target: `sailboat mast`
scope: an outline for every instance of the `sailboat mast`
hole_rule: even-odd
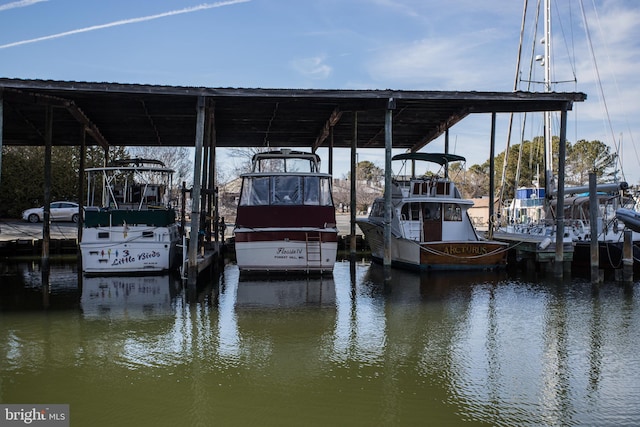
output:
[[[544,114],[545,130],[544,142],[545,150],[545,186],[546,194],[550,194],[555,188],[555,181],[553,173],[552,135],[551,122],[551,112],[545,110]],[[551,0],[544,0],[544,7],[544,72],[545,92],[551,92],[551,46],[552,42],[551,33],[551,8],[550,6]]]

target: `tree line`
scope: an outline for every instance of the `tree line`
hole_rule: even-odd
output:
[[[45,148],[41,146],[3,146],[2,151],[2,169],[0,177],[0,218],[18,218],[22,211],[28,208],[42,206],[44,202],[44,160]],[[80,165],[80,151],[79,147],[63,146],[54,146],[51,150],[51,201],[62,200],[79,202],[78,197]],[[179,186],[182,180],[188,179],[192,163],[186,148],[174,148],[138,147],[129,149],[119,146],[111,146],[108,151],[109,159],[127,159],[137,157],[142,157],[162,160],[167,166],[175,170],[174,185]],[[103,147],[87,146],[85,157],[85,168],[100,167],[104,165],[105,152]],[[86,180],[84,187],[83,201],[86,201]]]
[[[537,181],[541,188],[545,185],[544,137],[540,136],[510,147],[505,171],[504,184],[502,175],[506,150],[498,154],[494,159],[495,171],[495,186],[497,190],[504,188],[503,199],[514,198],[516,188],[527,186],[533,186]],[[588,141],[583,139],[575,143],[567,142],[566,147],[565,170],[565,186],[573,186],[588,185],[588,177],[590,172],[595,172],[597,179],[599,183],[613,182],[619,179],[618,158],[617,154],[612,152],[609,146],[598,140]],[[474,198],[489,195],[490,159],[487,159],[483,164],[474,164],[465,171],[461,163],[451,163],[449,173],[465,198]],[[557,177],[559,137],[552,137],[553,173]],[[515,181],[518,174],[518,182]]]
[[[23,209],[43,205],[44,171],[44,147],[28,147],[4,146],[2,156],[2,170],[0,178],[0,217],[19,217]],[[611,152],[611,148],[600,141],[579,140],[575,143],[566,142],[565,186],[588,185],[588,173],[595,172],[599,182],[612,182],[618,178],[617,154]],[[537,137],[530,141],[525,141],[509,148],[503,199],[513,198],[516,187],[531,186],[538,179],[540,186],[544,186],[544,160],[543,137]],[[80,162],[80,152],[79,147],[53,146],[51,161],[51,201],[60,200],[78,201],[78,193]],[[140,147],[129,149],[122,147],[109,147],[109,159],[125,159],[133,157],[155,158],[164,161],[167,166],[175,170],[174,185],[179,186],[183,180],[190,183],[189,175],[192,169],[192,161],[185,147],[174,148]],[[489,194],[489,158],[484,163],[471,165],[467,170],[461,163],[452,163],[449,168],[451,176],[465,198],[474,198]],[[362,161],[357,164],[358,180],[378,183],[383,178],[384,170],[369,161]],[[102,166],[104,161],[104,149],[91,146],[86,149],[85,168]],[[505,156],[504,150],[495,157],[496,189],[502,189],[502,173]],[[367,191],[356,198],[363,207],[370,204],[375,195]],[[335,188],[334,197],[344,204],[348,204],[347,193]],[[554,165],[557,171],[558,137],[553,137]],[[248,162],[253,152],[244,153]],[[514,180],[517,173],[519,177],[517,184]]]

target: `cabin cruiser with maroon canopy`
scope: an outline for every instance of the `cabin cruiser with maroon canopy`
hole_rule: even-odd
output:
[[[298,272],[303,273],[332,273],[336,258],[338,232],[331,190],[331,175],[320,172],[320,160],[318,154],[282,149],[254,155],[251,173],[242,174],[242,186],[234,231],[237,263],[240,271]]]

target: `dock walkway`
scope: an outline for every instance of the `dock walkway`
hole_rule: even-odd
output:
[[[12,219],[2,219],[0,222],[0,256],[25,255],[31,254],[38,255],[41,253],[43,237],[43,223],[30,223]],[[50,252],[53,254],[68,254],[77,252],[78,241],[77,224],[70,222],[52,222],[50,228]]]

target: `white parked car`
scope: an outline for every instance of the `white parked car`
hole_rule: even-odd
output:
[[[71,221],[77,224],[79,213],[79,206],[77,203],[64,201],[57,201],[50,204],[50,217],[52,221]],[[44,216],[44,211],[43,207],[26,209],[22,214],[22,219],[29,222],[34,223],[42,221]]]

